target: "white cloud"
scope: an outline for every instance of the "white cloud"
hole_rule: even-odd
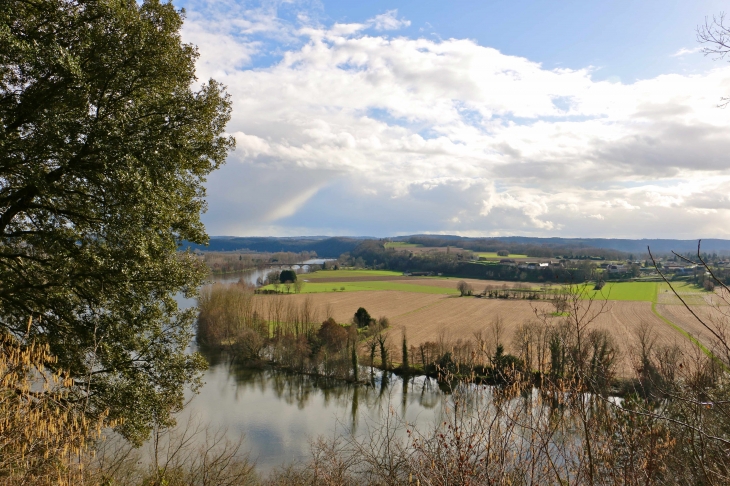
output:
[[[703,47],[688,48],[684,48],[684,47],[679,49],[679,50],[672,54],[672,57],[680,57],[689,54],[693,54],[701,51]]]
[[[375,29],[380,31],[385,30],[396,30],[410,26],[411,22],[409,20],[397,18],[397,9],[390,10],[371,19],[367,23],[375,28]]]
[[[728,236],[730,225],[730,205],[717,186],[730,180],[730,128],[728,112],[715,108],[730,84],[730,69],[722,67],[700,75],[665,75],[628,84],[592,80],[592,69],[547,69],[539,63],[461,39],[433,40],[367,34],[369,26],[380,31],[409,25],[392,10],[361,23],[322,26],[300,14],[298,27],[281,22],[274,11],[240,9],[229,15],[206,19],[192,13],[184,31],[186,40],[200,43],[199,78],[215,77],[227,85],[235,105],[229,129],[239,143],[227,166],[211,179],[209,229],[214,234],[292,228],[328,229],[351,234],[385,234],[424,231],[469,234],[520,234],[590,236],[703,236]],[[244,67],[263,46],[260,34],[280,40],[275,46],[280,59],[267,66]],[[280,184],[292,191],[278,198]]]

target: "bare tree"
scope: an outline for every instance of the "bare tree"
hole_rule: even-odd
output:
[[[472,295],[473,291],[473,290],[472,286],[462,280],[457,283],[457,290],[459,290],[461,296],[467,296]]]
[[[725,13],[722,12],[718,15],[713,15],[712,18],[706,17],[703,25],[698,26],[696,30],[698,42],[706,46],[702,50],[705,56],[714,56],[717,60],[724,59],[730,52],[730,27],[725,25]],[[730,102],[730,97],[722,97],[719,106],[725,108]]]

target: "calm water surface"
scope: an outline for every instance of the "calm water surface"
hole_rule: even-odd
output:
[[[438,419],[444,397],[435,381],[422,377],[413,378],[404,383],[400,378],[375,372],[369,385],[349,385],[339,381],[269,370],[253,370],[232,364],[223,356],[206,355],[211,365],[204,377],[206,383],[200,393],[192,399],[184,414],[193,414],[215,426],[225,427],[232,440],[244,434],[244,444],[256,461],[259,470],[265,472],[282,464],[307,460],[309,456],[309,441],[317,436],[332,437],[336,435],[364,432],[378,422],[384,413],[393,413],[409,422],[428,427]],[[363,369],[363,376],[370,376],[369,370]]]

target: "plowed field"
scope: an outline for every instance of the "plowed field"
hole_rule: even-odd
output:
[[[336,292],[305,294],[295,294],[276,296],[256,295],[255,299],[262,304],[269,298],[281,298],[299,304],[309,297],[323,320],[327,306],[330,307],[333,318],[337,321],[343,323],[349,323],[358,307],[363,307],[375,318],[383,316],[392,319],[394,316],[417,310],[435,302],[452,297],[441,294],[435,294],[393,291],[361,291],[357,292]]]
[[[705,327],[682,305],[671,305],[657,304],[656,308],[659,313],[697,339],[709,349],[711,350],[716,339],[710,330]],[[723,323],[727,321],[724,317],[721,311],[710,305],[703,305],[701,306],[692,306],[692,310],[712,329],[721,335],[727,335],[730,329]]]
[[[293,294],[279,297],[299,304],[309,297],[323,320],[327,305],[333,317],[339,322],[349,322],[357,309],[364,306],[373,317],[385,316],[390,319],[393,332],[399,333],[405,328],[410,343],[415,345],[427,341],[437,341],[442,333],[449,339],[470,339],[475,331],[489,331],[491,322],[498,316],[502,319],[504,327],[504,339],[509,348],[513,332],[520,324],[536,318],[535,310],[549,313],[554,309],[550,303],[537,301],[465,298],[445,295],[392,291],[363,291],[311,294]],[[660,344],[689,344],[687,338],[652,313],[650,302],[612,301],[607,303],[604,313],[597,317],[591,328],[605,329],[612,333],[627,356],[637,344],[636,329],[645,321],[656,335]],[[673,322],[694,334],[699,331],[698,325],[682,313],[683,308],[676,306],[657,306],[660,313]],[[260,295],[255,298],[260,301],[273,297]],[[549,317],[557,323],[562,317]],[[445,282],[433,278],[433,282]]]
[[[416,343],[436,339],[442,331],[452,338],[468,338],[476,331],[488,329],[490,324],[497,316],[501,317],[508,336],[521,323],[535,319],[535,310],[551,312],[553,306],[544,302],[532,302],[515,300],[460,298],[439,299],[426,308],[415,310],[390,318],[395,327],[405,327],[411,342]],[[685,338],[672,329],[652,312],[650,302],[622,302],[608,302],[604,312],[598,316],[591,328],[607,329],[615,335],[621,344],[634,339],[634,331],[640,323],[645,322],[652,326],[664,342],[674,342],[678,337]],[[552,320],[558,320],[562,317],[551,317]]]

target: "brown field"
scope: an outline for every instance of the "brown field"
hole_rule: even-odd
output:
[[[440,294],[433,294],[396,291],[360,291],[356,292],[333,292],[306,294],[295,294],[275,296],[258,295],[254,298],[262,304],[267,299],[279,297],[298,304],[302,303],[309,298],[323,321],[328,305],[332,316],[339,323],[349,323],[358,307],[366,308],[372,317],[376,318],[384,316],[392,320],[395,316],[417,310],[442,299],[451,297]]]
[[[443,331],[453,339],[469,337],[476,331],[488,329],[492,321],[499,316],[502,320],[509,335],[519,324],[536,319],[536,313],[550,312],[554,309],[550,303],[517,300],[460,298],[453,297],[442,299],[427,308],[406,313],[391,319],[394,327],[405,328],[410,340],[416,343],[436,339]],[[605,312],[598,316],[592,327],[610,330],[622,342],[635,339],[631,331],[644,321],[654,328],[662,341],[674,342],[676,336],[684,338],[653,314],[650,302],[611,301],[606,307]],[[549,320],[558,320],[562,317],[550,317]]]
[[[655,307],[659,313],[678,326],[682,328],[711,350],[714,346],[716,339],[712,332],[701,324],[690,312],[684,305],[667,305],[659,304]],[[703,305],[701,306],[692,306],[692,309],[709,327],[720,335],[728,335],[730,329],[723,323],[727,321],[725,313],[725,309],[721,310],[711,305]]]
[[[537,318],[535,313],[550,313],[553,309],[552,304],[542,301],[533,302],[520,300],[482,299],[396,291],[363,291],[353,292],[294,294],[279,297],[298,304],[309,298],[321,320],[329,313],[339,322],[345,323],[350,321],[358,307],[365,307],[373,317],[387,316],[391,323],[391,332],[399,336],[404,329],[411,345],[417,345],[426,341],[472,339],[474,332],[483,331],[489,333],[491,322],[500,316],[504,327],[504,341],[509,351],[514,331],[520,324]],[[611,301],[606,304],[605,311],[597,317],[591,328],[608,330],[616,339],[624,356],[621,367],[621,374],[629,373],[631,358],[637,348],[637,330],[642,323],[646,323],[657,338],[657,345],[679,344],[686,349],[692,346],[686,338],[651,312],[651,302]],[[657,305],[658,311],[668,319],[693,334],[700,334],[703,342],[710,344],[706,339],[707,332],[699,333],[701,325],[693,321],[684,307],[669,305]],[[455,285],[458,280],[428,279],[413,279],[414,283],[432,282],[441,285],[450,284]],[[262,303],[273,296],[255,296]],[[546,317],[551,321],[558,323],[561,317]],[[478,281],[483,285],[488,284],[484,281]]]

